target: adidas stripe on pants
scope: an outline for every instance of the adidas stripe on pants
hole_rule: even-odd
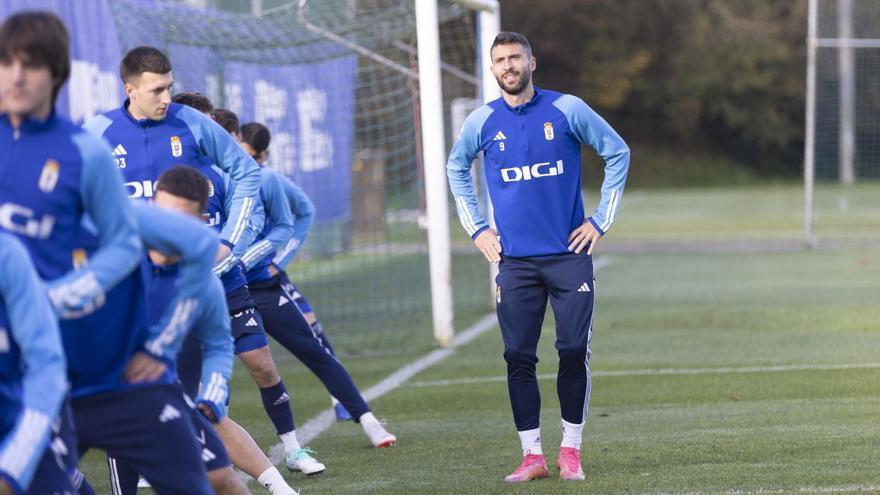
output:
[[[586,419],[590,390],[590,377],[588,363],[595,288],[592,259],[585,251],[579,254],[567,254],[529,258],[502,257],[496,281],[498,285],[496,309],[504,344],[504,357],[507,363],[509,394],[517,431],[539,428],[540,396],[535,370],[538,359],[536,354],[548,299],[556,320],[556,346],[559,358],[557,383],[562,419],[570,423],[581,424]]]

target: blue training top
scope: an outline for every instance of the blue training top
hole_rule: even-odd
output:
[[[143,295],[139,270],[135,270],[141,256],[141,244],[130,202],[126,197],[119,172],[115,168],[109,148],[101,140],[53,113],[46,121],[26,120],[14,130],[7,115],[0,115],[0,228],[16,235],[26,248],[40,277],[48,284],[50,297],[62,320],[60,325],[73,397],[114,390],[120,387],[122,371],[130,356],[148,337],[143,317]],[[89,223],[96,234],[85,245],[81,238],[84,223]]]
[[[242,237],[247,231],[246,227],[257,199],[260,183],[260,169],[256,163],[226,131],[210,118],[190,107],[174,103],[170,104],[165,118],[158,121],[149,119],[137,120],[127,110],[130,101],[126,100],[121,108],[97,116],[89,120],[84,127],[97,135],[103,136],[112,146],[117,165],[125,178],[130,196],[148,198],[154,196],[156,182],[161,174],[171,166],[183,164],[194,166],[201,163],[213,163],[231,176],[235,183],[227,220],[221,232],[221,240],[231,248],[242,241],[246,246],[251,243]]]
[[[290,240],[277,250],[273,258],[272,263],[280,272],[291,262],[306,239],[315,217],[315,207],[303,190],[296,185],[286,176],[278,174],[289,204],[294,220],[294,232]]]
[[[227,223],[231,209],[234,185],[229,175],[225,173],[218,167],[210,163],[201,163],[194,167],[208,178],[209,196],[205,209],[204,222],[219,234]],[[243,241],[236,245],[231,256],[227,257],[214,267],[214,273],[220,276],[225,293],[229,293],[247,284],[244,272],[244,268],[240,258],[248,246],[244,242],[253,237],[253,232],[248,232],[243,235]],[[252,215],[259,215],[262,208],[261,204],[257,204]]]
[[[246,268],[246,275],[248,283],[266,280],[270,278],[268,267],[272,260],[272,253],[285,245],[294,236],[294,225],[290,207],[283,187],[276,172],[269,168],[263,168],[263,178],[260,193],[264,215],[255,215],[250,227],[261,230],[255,240],[242,257],[243,262]]]
[[[210,230],[199,225],[196,221],[158,207],[144,206],[136,209],[146,248],[180,256],[179,261],[167,266],[155,266],[146,255],[141,265],[145,288],[147,322],[164,329],[146,344],[147,350],[158,354],[162,347],[167,350],[162,355],[171,370],[175,369],[176,357],[188,331],[197,331],[202,348],[202,388],[195,402],[209,404],[218,419],[225,415],[229,380],[232,373],[234,349],[224,291],[218,279],[210,274],[212,252],[216,252],[217,240]]]
[[[567,253],[569,234],[584,222],[584,209],[581,197],[581,144],[591,145],[605,161],[605,173],[599,205],[589,220],[602,236],[611,228],[625,184],[630,155],[628,147],[619,135],[579,97],[536,88],[534,97],[522,106],[510,107],[502,97],[483,105],[468,116],[448,158],[447,173],[461,223],[472,239],[489,226],[486,219],[480,214],[470,175],[471,162],[483,151],[485,175],[504,254],[513,257],[541,256]]]
[[[0,477],[10,483],[16,492],[26,492],[49,440],[51,428],[67,390],[66,365],[57,321],[41,284],[25,250],[15,238],[0,232],[0,338]]]

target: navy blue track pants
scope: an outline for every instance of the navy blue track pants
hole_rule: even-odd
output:
[[[583,423],[586,418],[590,394],[589,347],[592,331],[592,321],[595,289],[592,257],[584,252],[578,254],[567,254],[528,258],[502,257],[497,278],[496,308],[504,345],[504,357],[507,364],[509,394],[517,431],[534,429],[540,426],[540,394],[536,376],[537,350],[548,298],[556,320],[556,346],[559,358],[557,388],[563,420],[576,424]]]

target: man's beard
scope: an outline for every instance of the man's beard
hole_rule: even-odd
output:
[[[531,81],[531,73],[528,69],[520,73],[519,83],[512,87],[507,87],[503,82],[503,78],[506,73],[500,77],[496,77],[496,80],[500,88],[506,93],[512,95],[519,95],[524,91]]]

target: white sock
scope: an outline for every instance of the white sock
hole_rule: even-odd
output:
[[[372,412],[367,412],[359,417],[359,421],[363,429],[365,430],[376,425],[381,425],[378,419],[374,416]]]
[[[580,450],[582,441],[582,436],[584,425],[584,423],[578,424],[569,423],[562,419],[562,429],[563,435],[561,445],[561,447],[568,447]]]
[[[290,487],[283,478],[281,474],[276,467],[272,466],[262,473],[256,480],[269,490],[270,494],[275,495],[297,495],[297,492]]]
[[[541,444],[540,427],[530,430],[518,431],[524,456],[529,454],[534,455],[543,455]]]
[[[338,403],[339,405],[339,402],[335,397],[331,396],[331,404],[334,408]]]
[[[283,444],[285,453],[289,453],[293,451],[301,448],[296,436],[296,431],[292,430],[279,436]]]

